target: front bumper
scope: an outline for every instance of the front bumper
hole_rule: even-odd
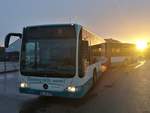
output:
[[[86,95],[86,94],[92,86],[92,79],[91,79],[86,82],[87,83],[81,86],[79,86],[77,91],[73,93],[71,92],[66,91],[68,90],[58,91],[60,92],[56,91],[44,90],[40,90],[29,88],[22,88],[20,87],[19,89],[20,93],[29,94],[39,95],[54,96],[60,97],[73,98],[81,98]]]

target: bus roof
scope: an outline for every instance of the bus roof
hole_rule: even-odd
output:
[[[61,26],[73,26],[77,25],[78,26],[82,26],[78,24],[72,24],[74,23],[70,24],[72,23],[68,24],[51,24],[39,25],[28,26],[24,28],[29,28],[42,27],[48,27]]]

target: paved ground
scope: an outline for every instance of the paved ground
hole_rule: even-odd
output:
[[[141,62],[140,64],[132,65],[125,67],[115,68],[111,70],[104,74],[104,75],[99,81],[95,88],[84,98],[80,100],[76,100],[50,97],[40,97],[28,95],[20,95],[17,91],[17,77],[18,73],[8,74],[7,77],[8,78],[7,82],[7,92],[5,93],[2,85],[3,85],[4,82],[2,82],[3,78],[2,79],[3,76],[0,77],[0,84],[1,88],[0,93],[0,113],[150,113],[150,69],[150,61],[145,61],[147,62]],[[11,90],[12,91],[8,91],[8,89]]]

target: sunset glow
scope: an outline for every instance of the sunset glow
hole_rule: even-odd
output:
[[[140,40],[136,42],[136,45],[137,49],[142,51],[146,49],[147,47],[147,42],[143,40]]]

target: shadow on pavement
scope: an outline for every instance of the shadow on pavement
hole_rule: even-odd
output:
[[[86,96],[80,99],[74,99],[66,98],[56,97],[52,97],[40,96],[37,98],[30,100],[24,102],[20,109],[20,112],[18,113],[48,113],[46,111],[47,107],[48,108],[50,109],[52,106],[57,108],[57,105],[58,107],[59,105],[58,110],[60,106],[61,107],[68,109],[75,109],[84,105],[89,101],[96,97],[97,95],[93,93],[89,92]],[[40,112],[39,111],[41,109],[43,110]],[[96,89],[94,88],[92,89],[90,90],[92,90]]]

